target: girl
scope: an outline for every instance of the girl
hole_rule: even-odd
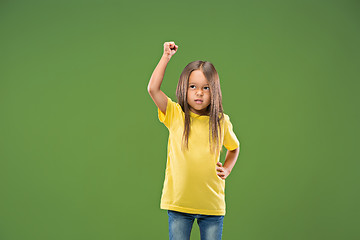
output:
[[[223,113],[222,102],[222,96],[220,87],[219,76],[212,63],[205,61],[195,61],[188,64],[181,74],[176,90],[177,104],[160,90],[166,67],[171,58],[178,51],[178,46],[173,42],[165,42],[163,54],[150,79],[148,86],[148,92],[158,108],[158,119],[169,129],[169,136],[167,148],[167,163],[161,201],[160,208],[168,210],[169,224],[169,238],[175,240],[189,240],[191,231],[195,217],[199,226],[202,240],[215,240],[221,239],[225,212],[225,180],[230,173],[237,159],[239,152],[239,142],[233,131],[229,116]],[[219,161],[222,144],[227,150],[224,166]]]

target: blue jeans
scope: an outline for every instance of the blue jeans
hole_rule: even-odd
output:
[[[192,214],[186,213],[170,210],[168,210],[169,222],[169,240],[189,240],[192,228],[193,223],[195,218],[197,218],[197,222],[199,226],[200,232],[201,240],[221,240],[222,236],[223,223],[224,215],[212,215]]]

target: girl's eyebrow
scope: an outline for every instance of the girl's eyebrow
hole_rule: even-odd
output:
[[[191,82],[188,84],[192,84],[196,85],[197,84]],[[206,84],[203,85],[205,86],[206,85],[210,85],[208,83]]]

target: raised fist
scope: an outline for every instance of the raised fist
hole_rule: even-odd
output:
[[[173,42],[165,42],[164,45],[164,52],[163,54],[170,58],[177,52],[178,46]]]

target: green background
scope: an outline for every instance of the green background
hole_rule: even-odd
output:
[[[168,129],[158,120],[156,107],[147,91],[147,83],[163,52],[163,42],[173,41],[180,47],[167,66],[162,90],[175,101],[175,90],[181,71],[190,61],[205,60],[212,62],[220,75],[224,110],[230,117],[241,145],[240,155],[232,172],[226,181],[226,195],[227,211],[224,221],[223,239],[270,240],[345,240],[360,239],[359,220],[360,215],[359,172],[359,79],[360,1],[170,1],[73,1],[0,1],[0,240],[63,240],[168,239],[168,218],[166,210],[160,210],[160,199],[166,164]],[[198,226],[195,221],[191,239],[200,239]],[[225,152],[220,157],[224,162]]]

